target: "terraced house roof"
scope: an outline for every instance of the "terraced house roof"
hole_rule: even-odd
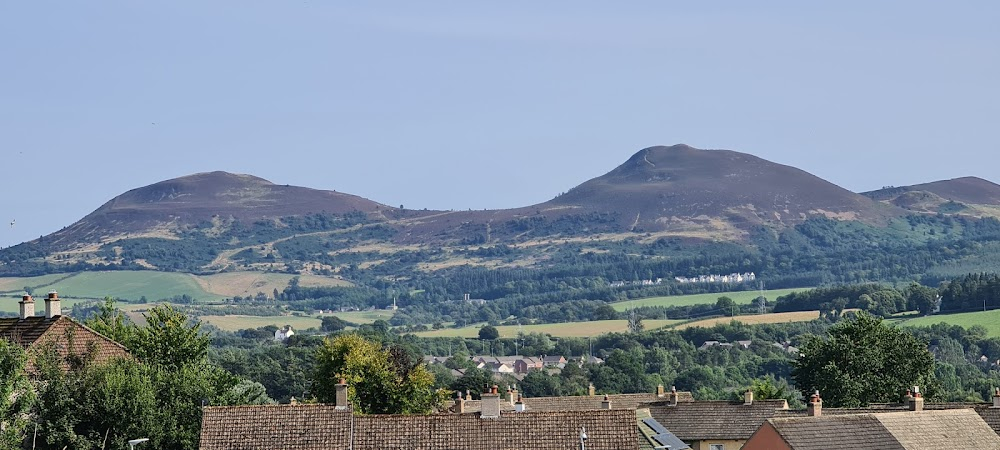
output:
[[[36,316],[22,318],[0,318],[0,337],[11,341],[29,350],[37,350],[50,343],[62,357],[71,354],[82,355],[90,351],[94,351],[95,361],[102,362],[118,357],[125,358],[131,357],[125,347],[68,317],[62,315],[51,318]]]
[[[333,450],[342,449],[365,450],[499,450],[531,448],[541,450],[579,450],[581,431],[587,434],[586,446],[588,450],[623,450],[638,449],[639,441],[635,412],[631,410],[607,410],[505,413],[495,418],[483,418],[478,414],[396,415],[353,415],[350,411],[329,405],[265,405],[259,406],[209,407],[204,409],[200,448],[204,450],[266,450],[288,448],[303,450]]]

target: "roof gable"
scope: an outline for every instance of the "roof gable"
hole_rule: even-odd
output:
[[[24,319],[14,318],[0,319],[0,337],[10,340],[29,350],[39,350],[48,343],[52,344],[60,355],[65,356],[72,354],[77,355],[85,354],[93,349],[95,361],[102,362],[115,358],[127,358],[131,357],[126,347],[66,316],[58,316],[50,319],[42,316],[35,316]]]

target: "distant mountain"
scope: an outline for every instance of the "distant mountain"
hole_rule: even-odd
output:
[[[647,243],[664,238],[696,243],[705,241],[747,243],[755,229],[762,227],[781,230],[818,216],[879,226],[906,213],[907,204],[856,194],[803,171],[743,153],[725,150],[700,150],[684,145],[645,148],[608,173],[583,183],[549,201],[535,205],[503,210],[432,211],[395,208],[351,194],[276,184],[254,176],[220,172],[202,173],[169,180],[125,192],[70,226],[51,235],[0,252],[0,262],[29,259],[35,266],[18,268],[20,274],[48,271],[44,264],[94,266],[109,262],[122,267],[204,272],[227,270],[311,270],[330,273],[355,265],[391,263],[401,258],[426,262],[426,270],[468,263],[515,264],[509,253],[521,252],[517,264],[543,264],[550,256],[545,249],[559,245],[635,240]],[[941,193],[962,192],[963,199],[982,194],[982,188],[930,186]],[[513,245],[510,249],[478,250],[482,246]],[[999,193],[976,201],[998,201]]]
[[[164,181],[129,191],[114,198],[77,222],[52,236],[56,243],[88,243],[99,242],[105,238],[131,234],[168,233],[174,229],[192,226],[204,222],[237,220],[252,221],[318,213],[340,214],[355,211],[371,214],[391,213],[396,209],[354,195],[287,185],[279,185],[255,176],[216,171],[191,175]]]
[[[964,214],[978,216],[995,216],[999,213],[994,207],[1000,207],[1000,185],[977,177],[964,177],[953,179],[900,187],[887,187],[879,190],[862,193],[867,197],[916,212],[955,214]]]
[[[774,163],[748,154],[725,150],[700,150],[684,145],[666,147],[652,147],[639,151],[626,162],[607,174],[588,181],[543,205],[571,207],[595,211],[617,211],[637,228],[649,231],[667,229],[678,224],[701,221],[720,220],[741,227],[758,224],[793,225],[814,216],[879,223],[902,212],[898,209],[885,206],[798,169]]]

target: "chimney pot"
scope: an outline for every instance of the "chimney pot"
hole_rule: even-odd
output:
[[[678,394],[677,390],[675,386],[671,386],[671,389],[669,397],[669,405],[672,406],[676,406],[678,403]]]
[[[21,320],[26,319],[35,315],[34,301],[30,295],[26,294],[22,296],[22,299],[19,303],[20,308],[20,312],[19,316]]]
[[[465,412],[465,401],[462,396],[462,394],[460,391],[456,393],[455,406],[455,412],[460,414]]]
[[[909,401],[909,407],[910,411],[922,411],[924,406],[924,400],[922,396],[919,391],[919,387],[914,385],[914,395]]]
[[[46,318],[51,319],[56,317],[61,316],[60,300],[56,291],[50,291],[45,301]]]
[[[822,400],[817,389],[814,394],[810,398],[809,402],[807,406],[807,414],[814,417],[821,416],[822,412]]]

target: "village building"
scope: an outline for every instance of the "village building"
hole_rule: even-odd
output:
[[[274,341],[284,341],[286,340],[295,334],[294,331],[290,325],[286,325],[284,328],[280,328],[274,332]]]
[[[19,316],[15,318],[0,318],[0,337],[19,345],[31,355],[50,346],[61,356],[92,354],[95,362],[104,362],[117,358],[131,358],[128,350],[120,344],[62,314],[61,302],[56,291],[48,292],[44,302],[44,315],[36,315],[34,299],[29,295],[24,295],[19,303]]]

